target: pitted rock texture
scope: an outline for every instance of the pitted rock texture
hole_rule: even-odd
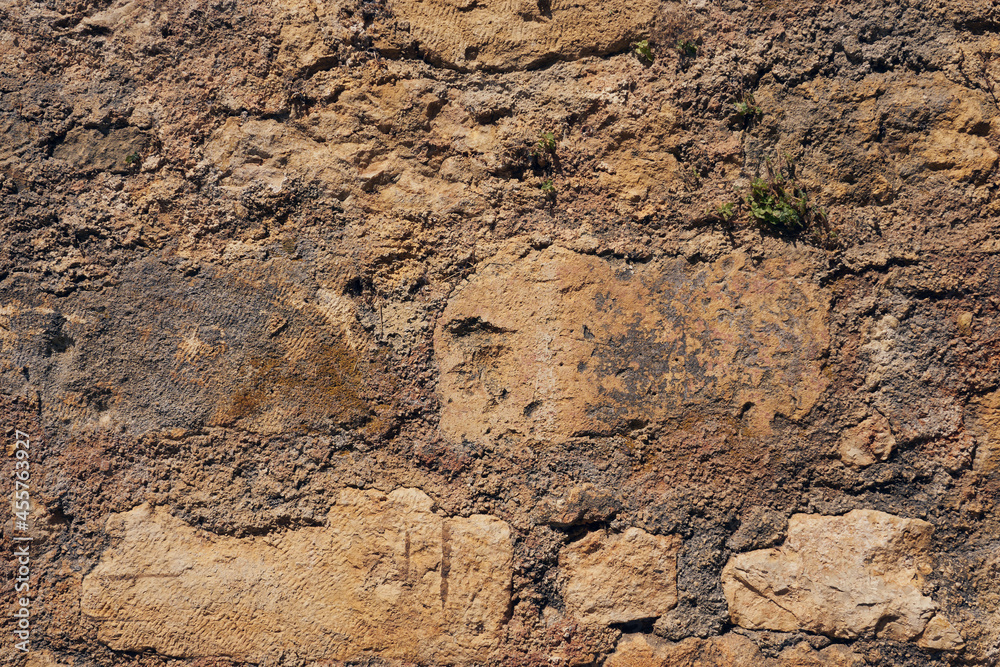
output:
[[[498,624],[469,629],[445,618],[440,594],[397,579],[362,580],[383,594],[401,581],[400,607],[359,594],[363,612],[392,623],[323,633],[304,621],[265,633],[268,667],[327,667],[327,651],[361,651],[349,664],[580,667],[623,658],[630,633],[679,664],[745,656],[756,665],[792,656],[805,664],[862,659],[873,667],[994,667],[1000,643],[1000,8],[996,0],[660,0],[517,3],[500,0],[7,0],[0,5],[0,434],[30,431],[34,601],[32,661],[74,667],[233,667],[254,662],[258,645],[226,644],[212,657],[176,658],[167,623],[150,627],[150,647],[116,650],[80,608],[82,599],[101,600],[92,576],[127,538],[108,534],[107,520],[146,504],[163,535],[198,564],[200,539],[258,556],[262,580],[289,565],[276,548],[325,529],[344,488],[371,498],[418,487],[434,500],[431,532],[483,515],[510,527],[510,604]],[[733,626],[722,578],[726,563],[784,543],[791,516],[844,517],[855,509],[918,518],[935,527],[915,561],[935,564],[922,583],[884,584],[854,552],[818,542],[830,568],[885,593],[868,612],[844,612],[856,580],[808,590],[830,620],[789,632]],[[677,535],[673,584],[611,565],[589,583],[618,582],[604,610],[585,623],[559,555],[595,532],[620,537],[633,528],[654,539]],[[752,180],[787,158],[810,202],[826,210],[832,229],[782,230],[753,219],[745,200]],[[405,561],[406,544],[389,510],[365,521],[368,543],[393,546],[371,572],[376,577]],[[122,593],[118,619],[170,613]],[[451,538],[428,545],[452,579]],[[216,616],[193,635],[239,638]],[[0,664],[21,666],[24,655],[0,641]],[[834,615],[861,634],[830,639]],[[606,613],[627,592],[630,622]],[[899,623],[922,634],[898,641],[884,630]],[[644,608],[635,580],[661,598]],[[14,578],[0,577],[3,601],[14,597]],[[488,647],[454,642],[481,631]],[[748,117],[735,104],[750,101],[761,111]],[[646,39],[653,61],[636,53]]]
[[[879,461],[884,461],[889,458],[896,444],[896,440],[892,433],[888,422],[881,414],[877,413],[863,421],[855,427],[846,430],[839,445],[839,452],[841,460],[846,464],[858,466],[867,466]]]
[[[310,659],[352,660],[368,655],[412,661],[451,663],[484,660],[495,647],[510,606],[511,546],[509,526],[493,517],[445,518],[434,513],[432,499],[417,489],[399,489],[387,495],[371,491],[344,490],[327,516],[325,526],[241,539],[215,535],[189,527],[162,508],[143,506],[108,519],[108,532],[116,542],[83,581],[81,612],[98,623],[98,638],[116,650],[135,651],[150,648],[163,655],[185,658],[222,655],[258,663],[288,651]]]
[[[625,635],[614,652],[605,663],[605,667],[866,667],[869,663],[843,645],[835,645],[816,650],[810,644],[803,642],[783,650],[776,657],[766,657],[750,639],[734,633],[730,633],[708,641],[692,638],[677,643],[665,641],[643,635]]]
[[[804,630],[840,638],[852,638],[871,633],[899,641],[914,640],[932,649],[958,649],[965,643],[948,621],[935,613],[939,606],[920,590],[925,576],[931,573],[929,548],[933,527],[925,521],[901,518],[869,510],[855,510],[839,518],[797,514],[790,519],[787,539],[779,548],[750,552],[732,557],[721,574],[732,622],[746,628],[785,631]]]
[[[664,614],[677,604],[676,575],[676,557],[682,541],[676,536],[656,536],[634,527],[614,536],[601,530],[590,533],[560,551],[559,564],[565,581],[564,596],[568,615],[586,623],[604,625],[654,619]]]
[[[638,0],[625,6],[611,0],[594,0],[590,2],[559,0],[540,2],[533,0],[397,0],[393,6],[395,15],[407,23],[416,47],[430,61],[449,67],[467,70],[485,69],[506,71],[536,67],[557,60],[573,60],[590,55],[604,55],[624,50],[648,32],[650,24],[656,15],[659,5],[652,0]]]
[[[556,246],[524,256],[502,254],[487,262],[450,300],[434,338],[441,376],[442,430],[456,440],[494,438],[512,435],[551,442],[586,434],[613,435],[667,419],[682,421],[694,413],[738,417],[750,411],[755,426],[765,430],[775,414],[797,420],[808,414],[827,385],[822,360],[828,349],[827,315],[829,295],[803,275],[804,266],[784,261],[768,261],[758,268],[748,266],[747,256],[738,253],[693,269],[683,259],[638,265],[606,260]]]
[[[201,270],[200,266],[157,261],[138,262],[124,277],[115,302],[87,292],[58,300],[28,284],[8,290],[0,314],[0,344],[11,372],[0,376],[0,386],[11,393],[26,393],[28,383],[43,394],[52,417],[77,425],[127,423],[138,433],[186,427],[193,422],[238,426],[251,431],[280,432],[292,424],[319,426],[335,423],[360,425],[377,416],[366,399],[363,375],[371,360],[351,339],[338,295],[313,284],[299,265],[281,259],[263,263],[241,263],[231,271]],[[41,373],[35,380],[14,369],[33,367]]]

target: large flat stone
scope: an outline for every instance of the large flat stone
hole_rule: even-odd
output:
[[[929,548],[933,527],[923,520],[902,518],[871,510],[855,510],[843,516],[793,515],[789,522],[788,536],[783,546],[733,556],[722,572],[722,583],[732,622],[746,628],[791,632],[802,630],[850,640],[868,634],[899,641],[914,640],[931,649],[959,648],[964,642],[952,626],[937,613],[938,605],[920,591],[924,576],[931,572]]]
[[[658,5],[650,0],[637,0],[626,7],[609,0],[596,0],[584,3],[559,0],[540,2],[532,0],[400,0],[391,7],[395,15],[408,23],[411,34],[428,60],[450,67],[469,70],[480,69],[508,71],[536,67],[555,60],[570,60],[589,55],[604,55],[629,48],[630,42],[646,31],[654,16]]]
[[[614,434],[667,418],[680,421],[704,416],[745,417],[748,427],[766,432],[775,414],[798,420],[807,415],[828,384],[822,364],[829,342],[827,324],[829,297],[796,261],[768,260],[754,267],[743,254],[732,254],[716,262],[693,265],[679,258],[633,266],[555,247],[522,255],[512,250],[485,262],[470,281],[458,289],[446,308],[435,335],[435,350],[441,374],[442,430],[454,440],[497,438],[509,433],[545,441],[563,441],[575,435]]]
[[[567,613],[588,623],[606,625],[659,617],[675,606],[677,601],[676,576],[676,556],[682,544],[678,536],[656,536],[634,527],[620,534],[608,534],[603,531],[595,531],[564,548],[560,554],[559,563],[565,582],[564,597]]]
[[[513,551],[508,524],[492,517],[444,518],[431,511],[432,500],[420,490],[400,489],[388,494],[346,489],[328,515],[327,525],[260,537],[241,538],[223,537],[194,529],[161,508],[141,507],[109,518],[108,531],[115,541],[83,583],[81,611],[99,625],[98,639],[115,650],[137,651],[150,648],[163,655],[178,657],[224,656],[256,663],[283,650],[310,659],[345,660],[369,654],[394,659],[448,663],[484,660],[495,645],[509,609]]]
[[[817,651],[805,642],[783,650],[777,657],[767,658],[750,639],[733,633],[707,639],[689,638],[677,643],[669,642],[654,636],[636,634],[623,636],[615,651],[605,663],[605,667],[862,667],[867,664],[864,659],[843,645],[836,644]]]

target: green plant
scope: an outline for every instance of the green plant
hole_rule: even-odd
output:
[[[540,184],[540,189],[546,196],[551,197],[555,195],[557,191],[553,183],[552,179],[546,179]]]
[[[736,205],[732,201],[716,206],[714,210],[714,215],[718,218],[727,223],[731,221],[735,217],[736,213],[735,209]]]
[[[125,164],[130,166],[139,162],[141,158],[140,154],[136,152],[137,153],[132,153],[127,155],[124,160]]]
[[[763,111],[757,104],[752,93],[743,93],[741,97],[734,105],[736,111],[746,119],[751,120],[759,119],[763,115]]]
[[[688,165],[688,167],[681,172],[681,177],[686,186],[691,190],[696,190],[700,188],[702,184],[701,180],[701,176],[696,168],[692,165]]]
[[[640,58],[650,63],[652,63],[655,58],[648,39],[644,39],[635,43],[633,46],[634,53]]]
[[[687,40],[677,40],[676,47],[683,57],[692,58],[696,57],[698,52],[698,47],[694,42]]]
[[[554,133],[546,131],[541,133],[540,131],[537,146],[537,153],[547,153],[551,154],[555,153],[556,147],[556,139]]]
[[[764,174],[753,179],[749,191],[745,197],[745,203],[752,218],[783,234],[794,235],[810,228],[823,241],[829,243],[835,241],[835,233],[830,226],[826,212],[820,207],[810,202],[808,194],[796,179],[794,161],[787,153],[784,158],[784,165],[776,165],[769,159],[764,162]]]

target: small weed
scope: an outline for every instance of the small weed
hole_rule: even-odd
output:
[[[541,154],[545,153],[554,154],[557,146],[555,135],[551,132],[546,131],[544,132],[540,132],[537,144],[537,153]]]
[[[635,43],[633,46],[634,53],[641,59],[651,64],[655,58],[648,39],[644,39]]]
[[[702,186],[701,177],[698,171],[693,165],[689,165],[688,168],[681,172],[681,178],[689,190],[693,191],[698,189]]]
[[[709,207],[698,221],[725,225],[725,229],[731,232],[740,220],[761,225],[787,237],[807,237],[810,241],[828,249],[834,249],[839,245],[838,233],[830,223],[826,211],[811,201],[804,187],[797,181],[795,173],[796,165],[791,156],[785,153],[782,164],[778,165],[768,158],[763,165],[763,175],[754,178],[748,191],[735,193],[738,199]]]
[[[139,163],[141,159],[140,153],[131,153],[126,156],[124,160],[125,164],[130,166]]]
[[[714,215],[725,223],[729,223],[736,215],[735,204],[730,202],[715,206]]]
[[[542,193],[549,197],[553,197],[557,192],[552,180],[553,179],[546,179],[540,184],[540,189]]]
[[[676,48],[684,58],[693,58],[697,56],[698,51],[698,47],[694,42],[687,40],[678,40],[676,44]]]
[[[810,229],[818,240],[827,244],[835,243],[835,232],[831,227],[825,210],[811,202],[804,188],[797,182],[795,174],[795,164],[791,156],[785,154],[783,166],[777,166],[769,158],[764,165],[764,174],[753,179],[749,192],[745,197],[745,203],[752,218],[785,235],[793,236]]]
[[[734,103],[735,110],[748,121],[759,120],[763,115],[763,110],[757,104],[752,93],[743,93],[740,100]]]

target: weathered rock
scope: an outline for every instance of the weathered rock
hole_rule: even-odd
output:
[[[691,266],[681,258],[637,266],[615,263],[555,246],[520,258],[513,250],[489,260],[449,302],[435,335],[435,350],[441,372],[442,428],[453,440],[495,438],[509,433],[540,440],[560,441],[574,435],[609,434],[641,427],[650,421],[713,413],[733,417],[746,415],[753,427],[766,432],[775,413],[797,420],[807,415],[828,383],[820,364],[828,344],[826,325],[828,295],[797,273],[805,267],[793,261],[768,261],[758,268],[749,267],[746,256],[737,252],[712,264]]]
[[[120,173],[138,169],[143,158],[152,144],[151,138],[145,133],[134,128],[112,129],[105,134],[97,130],[78,129],[71,131],[53,152],[53,157],[65,161],[75,169],[89,173],[101,171]]]
[[[30,651],[25,664],[26,667],[71,667],[68,663],[59,660],[51,651],[45,650],[39,651]]]
[[[676,557],[681,545],[680,537],[651,535],[638,528],[633,527],[618,535],[595,531],[560,551],[559,564],[564,582],[564,597],[567,613],[587,623],[605,625],[660,617],[677,603],[676,572]]]
[[[354,318],[354,312],[332,307],[325,290],[305,287],[299,267],[285,259],[224,274],[209,268],[189,268],[186,276],[169,263],[153,260],[137,263],[127,275],[114,300],[88,292],[60,299],[38,292],[34,286],[9,291],[0,319],[5,325],[0,334],[8,358],[19,367],[31,366],[40,372],[34,377],[0,368],[0,389],[13,393],[41,392],[53,417],[77,424],[125,424],[140,433],[194,424],[239,425],[248,430],[277,432],[295,423],[361,423],[370,413],[363,395],[365,355],[344,339],[344,323]],[[115,322],[113,336],[105,335],[109,321]],[[52,375],[40,380],[42,367]]]
[[[974,466],[976,470],[988,474],[1000,468],[1000,392],[993,392],[972,403],[972,411],[971,429],[977,436],[978,441]]]
[[[387,658],[448,663],[485,659],[496,643],[509,608],[512,558],[509,526],[503,522],[485,515],[447,519],[432,512],[432,499],[417,489],[399,489],[387,495],[347,489],[329,513],[326,526],[244,539],[218,536],[191,528],[162,508],[143,506],[108,519],[108,530],[116,541],[84,580],[81,612],[98,623],[98,638],[113,649],[133,651],[150,648],[163,655],[179,657],[222,656],[257,662],[283,651],[314,659],[349,659],[371,653]]]
[[[842,437],[839,447],[840,459],[845,463],[856,466],[867,466],[879,461],[886,461],[891,454],[896,443],[888,422],[881,414],[876,413],[856,426],[846,431]]]
[[[787,523],[786,517],[777,511],[758,506],[754,506],[747,511],[746,515],[741,518],[740,527],[727,541],[727,545],[734,551],[738,552],[769,547],[779,543],[786,537]]]
[[[542,4],[526,1],[507,2],[502,0],[402,0],[393,4],[394,14],[406,21],[420,49],[430,61],[465,70],[481,69],[506,71],[536,67],[554,60],[569,60],[588,55],[604,55],[627,48],[632,40],[643,34],[656,12],[657,4],[648,0],[638,0],[626,9],[608,0],[580,3],[558,0]]]
[[[923,632],[917,639],[917,644],[922,647],[934,650],[954,650],[963,648],[965,644],[964,640],[954,626],[946,618],[936,614],[927,624]]]
[[[781,547],[732,556],[723,571],[722,581],[732,621],[745,628],[790,631],[803,630],[841,638],[854,638],[868,634],[900,641],[920,639],[939,606],[920,591],[924,576],[931,572],[929,546],[933,527],[925,521],[901,518],[870,510],[855,510],[840,518],[797,514],[790,519],[787,539]],[[962,642],[953,629],[949,633],[940,620],[931,629],[937,648],[958,648]]]
[[[571,488],[565,496],[555,500],[549,500],[540,505],[535,514],[539,522],[561,528],[607,520],[615,515],[621,508],[621,503],[613,497],[610,492],[600,489],[589,483],[585,483]]]
[[[675,643],[662,640],[654,636],[642,635],[625,635],[605,664],[608,667],[861,667],[868,664],[844,645],[833,645],[818,651],[805,642],[786,649],[774,658],[766,658],[752,641],[740,635],[729,633],[719,637],[715,637],[707,640],[691,638]]]
[[[5,0],[0,8],[0,424],[39,434],[31,470],[32,575],[38,590],[32,657],[116,667],[164,661],[187,667],[256,662],[224,657],[181,659],[99,646],[96,624],[79,612],[82,582],[109,544],[104,521],[145,501],[267,560],[267,572],[290,573],[260,535],[284,544],[322,524],[344,488],[425,488],[448,516],[490,514],[516,527],[511,616],[487,665],[598,665],[618,638],[620,625],[587,625],[566,610],[557,558],[569,534],[632,526],[686,538],[678,559],[678,604],[651,624],[658,637],[689,641],[692,659],[722,653],[728,615],[720,574],[730,554],[780,545],[792,507],[833,515],[864,507],[925,519],[936,526],[934,599],[942,605],[908,645],[866,637],[855,642],[872,663],[909,667],[953,660],[928,654],[958,641],[936,616],[952,621],[968,644],[959,662],[992,666],[1000,639],[998,608],[1000,295],[1000,6],[994,0],[724,1],[503,3],[493,0]],[[762,225],[742,204],[751,180],[788,154],[809,202],[825,208],[838,236]],[[406,639],[431,624],[424,602],[385,605],[386,629],[352,625],[328,635],[305,628],[300,648],[263,634],[262,647],[285,648],[286,664],[307,663],[340,635],[341,646]],[[745,630],[771,659],[799,635]],[[572,492],[585,480],[621,504]],[[10,642],[2,643],[0,665],[24,662]],[[312,595],[312,582],[294,580],[288,596]],[[762,113],[748,117],[733,106],[752,97]],[[648,37],[652,60],[638,56],[633,44]],[[393,663],[390,648],[359,663]]]

